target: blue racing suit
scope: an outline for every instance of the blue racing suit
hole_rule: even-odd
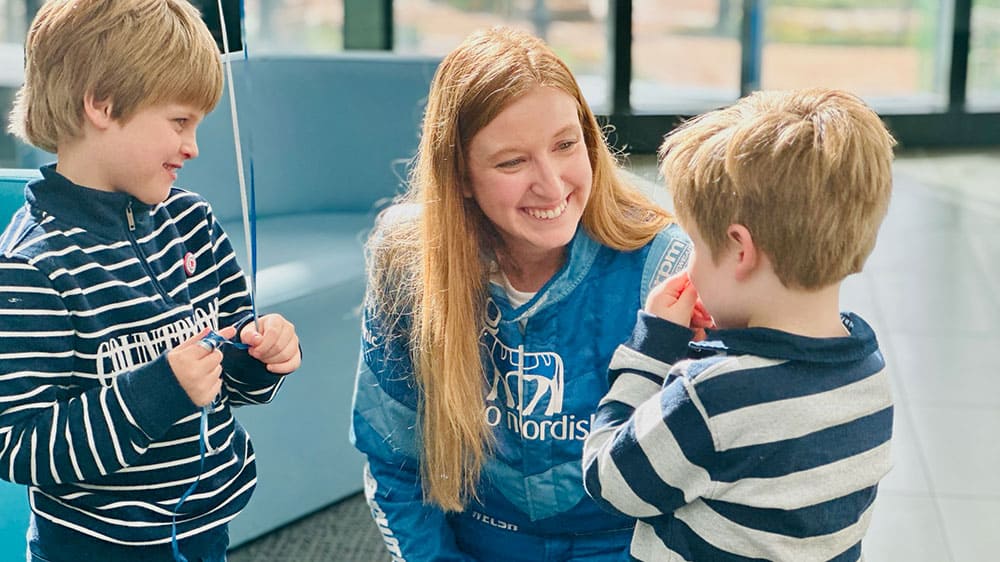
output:
[[[355,389],[351,440],[366,455],[365,486],[368,502],[394,560],[407,562],[465,560],[613,560],[624,559],[635,521],[605,512],[584,492],[581,465],[582,445],[591,428],[597,404],[608,390],[606,371],[615,348],[629,337],[648,288],[686,266],[692,245],[677,225],[670,225],[640,250],[622,252],[598,244],[580,228],[569,247],[566,263],[530,301],[513,310],[503,289],[491,283],[481,340],[488,386],[485,398],[485,420],[494,430],[496,444],[482,471],[476,497],[462,513],[447,513],[423,500],[419,466],[421,448],[417,413],[418,395],[405,336],[383,333],[380,315],[365,307],[362,349]],[[406,332],[408,318],[404,316],[400,329]]]

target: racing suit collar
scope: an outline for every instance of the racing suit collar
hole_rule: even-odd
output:
[[[490,296],[504,311],[503,322],[517,322],[532,317],[544,308],[557,303],[570,294],[588,274],[602,246],[590,237],[582,225],[577,228],[576,233],[567,248],[567,258],[564,264],[556,273],[535,295],[531,300],[516,309],[511,309],[507,296],[503,288],[493,283],[489,283]]]

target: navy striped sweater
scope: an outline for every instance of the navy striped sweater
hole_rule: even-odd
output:
[[[706,341],[688,344],[690,330],[641,312],[631,340],[619,348],[610,364],[611,389],[599,405],[596,426],[583,448],[586,490],[606,509],[638,518],[631,547],[633,559],[663,561],[857,561],[861,555],[861,542],[869,523],[879,480],[889,471],[893,410],[889,381],[873,330],[853,313],[841,316],[850,336],[838,338],[808,338],[763,328],[711,331]],[[702,358],[679,361],[692,350]]]
[[[197,194],[174,188],[163,203],[150,207],[125,194],[91,190],[72,183],[49,167],[42,168],[43,179],[30,182],[25,190],[27,205],[17,212],[0,239],[0,478],[29,486],[29,499],[41,536],[78,536],[125,546],[170,543],[172,512],[184,491],[201,475],[199,486],[183,505],[177,527],[178,538],[216,533],[247,504],[257,481],[251,440],[232,415],[232,406],[270,402],[282,381],[245,353],[224,345],[224,385],[209,417],[208,438],[212,447],[223,451],[205,458],[204,469],[199,471],[199,410],[180,386],[166,361],[165,352],[209,326],[217,328],[245,323],[250,317],[251,304],[246,282],[230,244],[205,201]]]

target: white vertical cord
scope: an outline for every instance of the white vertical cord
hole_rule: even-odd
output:
[[[231,63],[229,44],[222,0],[217,0],[223,44],[224,55],[224,66],[226,70],[232,125],[234,137],[234,143],[243,217],[244,234],[248,260],[254,260],[249,214],[249,208],[244,171],[241,141],[238,122],[235,91]],[[258,320],[256,314],[256,283],[255,274],[248,275],[251,298],[254,305],[254,321],[255,329],[259,331]],[[253,268],[251,263],[251,272]]]

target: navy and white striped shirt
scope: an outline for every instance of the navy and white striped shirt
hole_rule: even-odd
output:
[[[689,344],[690,330],[641,312],[631,340],[617,350],[610,367],[611,389],[600,404],[595,428],[583,448],[586,491],[607,509],[638,518],[631,547],[633,559],[663,561],[857,561],[861,555],[861,542],[869,523],[879,480],[889,471],[893,410],[888,375],[872,329],[853,313],[841,316],[850,336],[838,338],[809,338],[763,328],[710,331],[706,341]],[[677,361],[691,353],[702,358]]]
[[[216,328],[246,323],[252,310],[246,282],[226,235],[215,221],[210,206],[199,195],[174,188],[163,203],[148,207],[127,194],[98,191],[75,185],[49,167],[42,168],[43,179],[29,183],[25,191],[28,204],[16,213],[0,242],[0,478],[29,486],[29,498],[41,536],[72,536],[130,546],[170,543],[172,511],[183,493],[199,476],[199,408],[192,403],[167,364],[165,352],[209,326]],[[224,346],[224,388],[209,416],[208,440],[222,452],[206,457],[199,486],[183,505],[177,527],[178,538],[193,537],[221,527],[247,505],[256,481],[253,450],[248,436],[232,415],[231,406],[269,402],[282,381],[246,353]]]

